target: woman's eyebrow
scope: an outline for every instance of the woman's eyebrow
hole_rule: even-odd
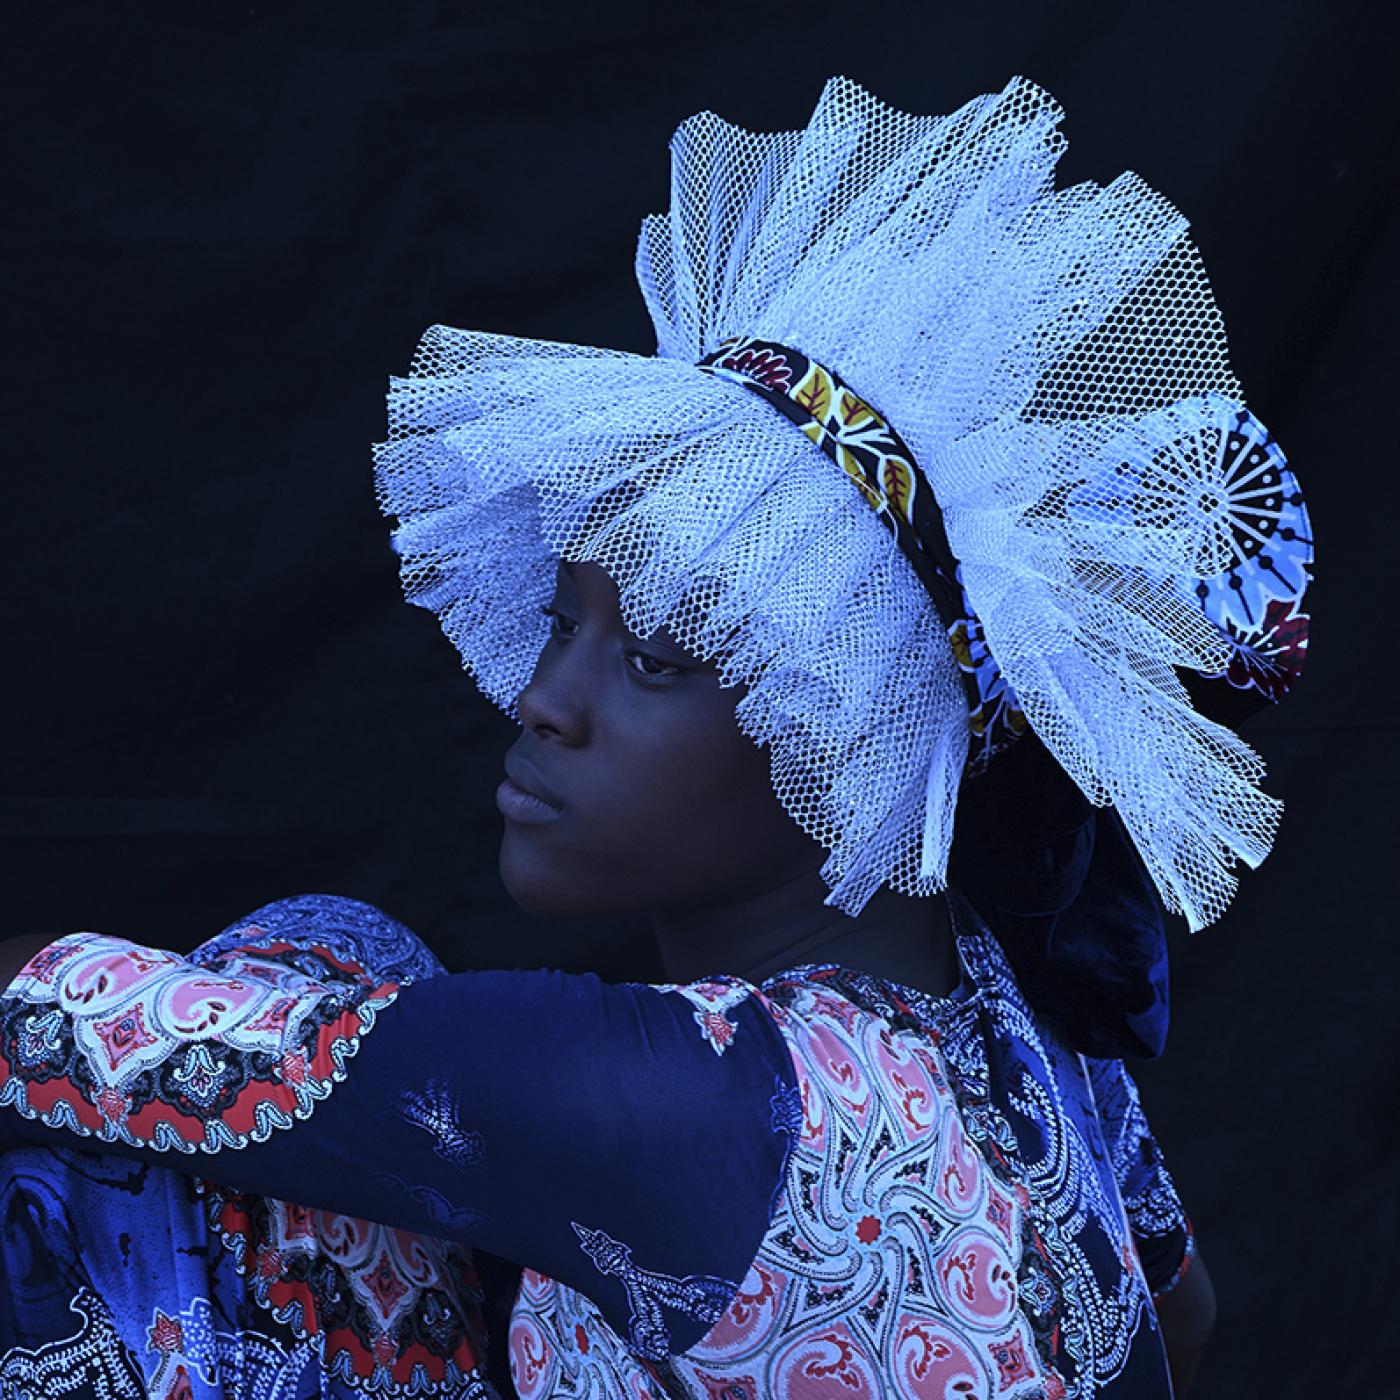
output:
[[[640,637],[635,634],[629,633],[640,646],[662,648],[688,658],[693,662],[697,660],[670,634],[663,629],[659,629],[649,637]]]
[[[668,651],[692,667],[702,669],[708,664],[696,657],[666,628],[660,628],[649,637],[642,637],[628,629],[624,621],[622,629],[630,640],[640,647],[651,647]],[[562,557],[557,560],[555,590],[574,602],[578,602],[577,585],[573,572],[575,566],[574,562]]]

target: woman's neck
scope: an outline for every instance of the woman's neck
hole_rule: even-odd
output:
[[[946,902],[942,897],[910,898],[881,888],[854,918],[824,903],[829,890],[814,868],[746,899],[720,905],[654,916],[653,927],[669,980],[682,983],[717,974],[732,974],[757,984],[776,973],[807,962],[831,962],[912,986],[934,996],[947,995],[958,983],[958,964]]]

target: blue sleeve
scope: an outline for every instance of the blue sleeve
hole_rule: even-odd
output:
[[[1108,1154],[1124,1205],[1135,1245],[1152,1295],[1159,1298],[1177,1284],[1186,1272],[1195,1251],[1194,1231],[1142,1109],[1137,1087],[1120,1060],[1086,1060]]]
[[[539,1271],[589,1297],[640,1355],[655,1359],[686,1350],[710,1329],[739,1287],[767,1229],[785,1168],[795,1072],[782,1034],[750,984],[726,977],[681,987],[604,983],[599,977],[547,971],[472,972],[396,982],[371,977],[329,939],[315,947],[315,927],[293,936],[266,917],[208,967],[118,939],[83,933],[60,940],[30,962],[0,999],[0,1133],[29,1142],[74,1141],[164,1164],[234,1188],[453,1239]]]

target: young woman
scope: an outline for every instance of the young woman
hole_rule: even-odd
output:
[[[235,1262],[222,1320],[204,1294],[117,1327],[94,1286],[73,1291],[67,1369],[125,1339],[111,1394],[224,1394],[257,1332],[268,1393],[486,1394],[470,1246],[526,1266],[510,1325],[510,1375],[521,1396],[1165,1396],[1190,1369],[1211,1305],[1189,1226],[1118,1055],[1160,1045],[1162,929],[1145,879],[1197,927],[1229,900],[1232,860],[1262,860],[1277,816],[1250,749],[1205,713],[1211,690],[1278,698],[1300,665],[1311,545],[1298,484],[1227,370],[1220,324],[1182,218],[1135,177],[1055,192],[1059,109],[1024,79],[940,119],[906,116],[834,78],[803,132],[754,135],[702,113],[673,142],[673,210],[645,222],[637,269],[659,334],[656,358],[433,328],[391,399],[392,435],[377,461],[411,600],[434,609],[483,689],[522,723],[500,791],[503,878],[521,904],[543,913],[650,913],[670,982],[644,986],[541,971],[434,975],[408,933],[369,907],[317,896],[268,906],[189,960],[91,933],[12,950],[0,1012],[0,1130],[14,1144],[83,1146],[113,1159],[102,1194],[156,1165],[206,1177],[199,1229]],[[60,1372],[39,1303],[16,1311],[3,1363],[19,1385]],[[64,1162],[60,1201],[90,1158],[26,1150],[37,1176]],[[155,1296],[150,1278],[128,1288],[132,1318]],[[958,855],[949,878],[953,814],[965,785]],[[33,1188],[12,1216],[34,1220]]]

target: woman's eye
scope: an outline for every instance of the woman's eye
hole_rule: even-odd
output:
[[[664,679],[681,674],[684,668],[664,661],[645,652],[629,651],[624,654],[626,663],[635,674],[646,679]],[[554,605],[543,605],[540,610],[549,621],[551,638],[571,639],[580,631],[580,622],[559,611]]]
[[[632,651],[625,654],[629,665],[636,673],[649,679],[664,678],[680,674],[683,668],[660,660],[645,653]]]
[[[579,624],[573,619],[566,616],[550,605],[544,605],[541,610],[550,621],[552,635],[562,637],[571,637],[577,632]]]

